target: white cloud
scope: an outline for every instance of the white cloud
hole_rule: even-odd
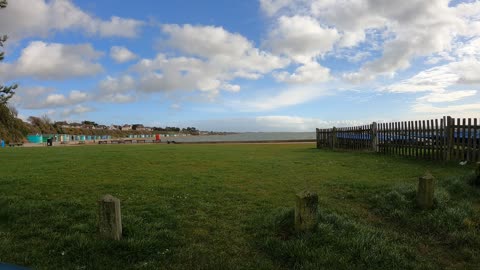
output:
[[[466,25],[465,21],[455,15],[455,8],[448,8],[448,1],[443,0],[429,1],[416,1],[412,0],[405,2],[379,2],[372,6],[372,12],[386,20],[385,27],[395,35],[393,39],[385,41],[383,45],[383,55],[378,59],[368,62],[357,72],[348,77],[354,81],[360,81],[374,78],[379,75],[386,75],[390,76],[394,75],[397,71],[406,69],[410,67],[411,59],[420,56],[430,56],[432,54],[450,50],[452,46],[452,42],[455,37],[461,34]],[[372,0],[369,4],[373,4]]]
[[[234,69],[248,73],[259,73],[263,74],[275,69],[282,68],[289,64],[288,60],[271,54],[254,47],[253,43],[248,40],[240,34],[230,33],[221,27],[207,26],[194,26],[186,24],[182,26],[178,25],[165,25],[161,28],[169,37],[166,42],[172,47],[190,55],[199,57],[203,60],[207,60],[213,66],[217,66],[224,68]]]
[[[137,36],[141,27],[144,23],[140,21],[132,19],[126,19],[114,16],[107,20],[103,20],[86,13],[76,6],[69,0],[54,0],[50,1],[40,0],[15,0],[9,2],[7,10],[0,17],[0,24],[2,27],[2,32],[9,35],[12,39],[20,39],[30,37],[43,37],[55,31],[76,30],[81,30],[88,34],[94,34],[106,37],[114,36],[131,38]]]
[[[112,16],[109,21],[103,21],[98,24],[98,34],[102,36],[116,36],[120,37],[133,38],[137,36],[140,31],[140,27],[145,24],[140,21],[132,19],[126,19],[115,16]]]
[[[290,83],[300,83],[298,84],[312,83],[327,82],[330,78],[330,73],[329,69],[322,66],[316,62],[309,62],[297,68],[293,74],[289,74],[288,72],[282,72],[274,73],[274,76],[278,81]]]
[[[103,68],[100,64],[94,62],[103,54],[94,49],[90,44],[70,45],[55,43],[47,43],[40,41],[35,41],[30,43],[27,47],[23,49],[19,58],[13,64],[6,63],[0,64],[0,69],[7,78],[13,79],[21,77],[31,77],[36,79],[51,80],[62,80],[77,77],[91,76],[102,72]]]
[[[287,55],[296,61],[302,63],[309,63],[315,58],[331,50],[334,44],[340,37],[337,31],[334,29],[323,27],[313,17],[299,16],[287,17],[283,16],[278,19],[275,27],[269,36],[266,42],[266,46],[270,47],[274,53]]]
[[[286,18],[309,18],[320,25],[329,25],[329,30],[338,32],[337,48],[346,47],[355,47],[363,43],[363,49],[367,43],[378,43],[383,51],[380,57],[374,59],[368,58],[362,61],[363,64],[359,70],[345,74],[344,78],[351,82],[357,83],[373,79],[380,75],[395,76],[397,72],[409,68],[412,60],[417,57],[429,57],[451,51],[462,37],[470,38],[480,35],[480,5],[478,1],[450,6],[450,1],[444,0],[421,1],[417,0],[393,1],[361,0],[297,0],[293,1],[271,0],[260,0],[262,10],[268,15],[273,17],[280,21]],[[322,47],[329,38],[316,41],[306,37],[293,45],[304,48],[315,48],[314,43],[319,48],[329,51],[331,46]],[[293,27],[294,23],[290,20],[284,31],[284,36],[295,35],[303,32],[302,27]],[[373,31],[379,33],[374,38],[368,37],[368,33]],[[438,59],[430,58],[430,63],[438,62]],[[271,35],[279,31],[275,26]],[[313,29],[311,26],[304,29]]]
[[[222,90],[232,92],[240,92],[240,85],[230,83],[236,79],[245,79],[254,80],[274,70],[283,68],[290,64],[288,60],[271,54],[254,47],[253,43],[239,34],[231,33],[220,27],[206,26],[193,26],[188,24],[183,26],[177,25],[165,25],[161,28],[168,36],[166,43],[177,51],[189,55],[178,57],[168,57],[164,54],[159,54],[153,59],[142,59],[131,69],[139,74],[138,90],[145,92],[199,91],[212,99]]]
[[[67,106],[74,105],[87,101],[89,97],[87,93],[75,90],[72,90],[67,97],[63,94],[50,94],[46,96],[44,100],[40,100],[33,104],[30,104],[29,109],[37,109],[54,108],[63,107]]]
[[[138,56],[126,48],[121,46],[112,46],[110,52],[110,57],[118,63],[123,63],[131,61],[136,59]]]
[[[416,100],[423,102],[435,103],[446,102],[450,102],[457,101],[462,99],[476,95],[477,91],[475,90],[465,90],[461,91],[455,91],[440,93],[432,93],[422,97],[421,97]]]
[[[195,26],[187,24],[182,26],[174,24],[167,24],[162,27],[163,32],[169,35],[168,43],[173,47],[192,55],[196,55],[210,58],[217,55],[224,55],[228,57],[235,56],[243,56],[245,52],[252,48],[252,44],[246,38],[239,34],[231,33],[221,27],[209,26]]]
[[[84,114],[85,113],[94,111],[94,109],[93,108],[82,105],[77,105],[72,108],[69,108],[62,111],[61,116],[64,117],[68,117],[74,115]]]
[[[458,61],[454,61],[443,65],[441,65],[422,71],[408,79],[398,82],[384,88],[387,91],[400,93],[413,92],[442,92],[451,87],[464,84],[475,85],[480,83],[480,56],[478,59],[472,58],[466,58],[460,57]]]
[[[307,87],[292,87],[270,96],[257,97],[253,100],[237,100],[230,103],[228,105],[240,111],[247,112],[251,112],[270,111],[278,109],[297,105],[309,102],[314,100],[322,96],[327,95],[327,91],[321,88],[313,86],[309,86]]]
[[[133,94],[123,94],[117,93],[115,94],[105,94],[100,96],[100,100],[99,101],[110,103],[131,103],[137,100],[136,96]]]
[[[37,86],[32,87],[26,86],[22,86],[12,98],[10,101],[16,106],[14,107],[29,109],[34,108],[39,101],[43,99],[49,94],[53,93],[55,90],[54,88],[50,88]]]
[[[124,93],[135,88],[135,81],[133,77],[129,75],[124,75],[117,78],[109,76],[108,76],[103,80],[99,83],[99,88],[102,92],[109,93]]]
[[[288,6],[293,2],[290,0],[260,0],[261,9],[269,16],[272,16],[278,12],[283,8]]]
[[[98,89],[97,98],[99,101],[113,103],[129,103],[135,101],[137,96],[133,93],[136,88],[136,83],[137,83],[133,77],[129,75],[123,75],[117,78],[108,76],[98,84]]]
[[[455,84],[459,79],[459,75],[452,72],[450,65],[445,65],[436,67],[420,72],[412,77],[389,86],[384,89],[391,92],[401,93],[416,92],[428,92],[443,91],[447,88]]]
[[[242,88],[238,85],[234,85],[226,83],[221,86],[222,90],[224,90],[230,92],[239,92],[241,89]]]
[[[474,103],[455,105],[439,106],[435,106],[431,104],[423,103],[418,103],[413,106],[414,112],[421,113],[425,113],[433,115],[437,115],[454,114],[458,117],[462,115],[470,115],[480,112],[480,103]]]
[[[25,109],[35,110],[40,109],[51,109],[70,106],[77,105],[90,100],[92,98],[88,93],[76,90],[70,91],[68,95],[63,94],[59,93],[55,93],[55,89],[51,88],[41,87],[22,87],[17,93],[12,100],[13,103],[20,108]]]
[[[479,58],[474,60],[474,59],[465,60],[460,62],[453,63],[451,64],[452,68],[452,70],[456,71],[459,75],[460,76],[458,82],[458,83],[465,84],[480,84],[480,56]]]

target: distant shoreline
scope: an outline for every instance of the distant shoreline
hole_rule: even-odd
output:
[[[240,141],[195,141],[197,142],[192,141],[186,142],[187,141],[181,142],[175,142],[175,144],[278,144],[299,143],[313,143],[317,141],[314,139],[308,139],[306,140],[270,140]]]
[[[163,144],[161,145],[170,144],[180,144],[184,145],[203,144],[203,145],[208,144],[296,144],[315,143],[316,140],[309,139],[307,140],[269,140],[247,141],[192,141],[184,142],[172,140],[163,140],[159,143],[140,143],[118,144],[104,144],[107,145],[154,145]],[[83,144],[75,143],[62,144],[54,143],[53,147],[71,147],[88,146],[99,145],[98,143],[88,142]],[[26,143],[21,146],[16,147],[26,147],[28,148],[33,147],[47,147],[46,144],[40,144]]]

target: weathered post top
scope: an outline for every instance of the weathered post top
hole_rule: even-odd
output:
[[[113,202],[118,201],[120,200],[116,198],[109,194],[105,195],[100,199],[100,201],[105,202]]]
[[[312,198],[316,198],[318,201],[318,194],[315,192],[307,190],[303,190],[299,192],[295,195],[298,197],[301,198],[307,198],[311,199]]]
[[[430,172],[426,172],[421,178],[422,179],[424,179],[428,181],[432,181],[436,179],[435,178]]]
[[[295,217],[295,230],[298,232],[305,232],[314,231],[317,226],[317,215],[318,201],[318,197],[317,193],[310,191],[304,190],[296,194]]]
[[[117,240],[120,240],[122,236],[122,225],[121,218],[120,201],[119,199],[107,194],[101,198],[98,202],[99,207],[98,218],[98,231],[101,237]]]

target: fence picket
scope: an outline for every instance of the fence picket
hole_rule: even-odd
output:
[[[394,135],[395,149],[396,155],[399,155],[400,151],[398,150],[400,150],[399,145],[399,122],[395,122],[395,131]]]
[[[473,162],[477,162],[479,161],[478,152],[480,152],[477,148],[477,142],[478,138],[477,129],[477,118],[474,118],[473,121],[473,140],[472,144],[473,152],[473,156],[472,160]]]
[[[466,134],[467,146],[467,151],[466,156],[467,154],[467,159],[468,161],[472,161],[472,142],[473,144],[472,123],[471,118],[468,118],[468,126],[467,128],[468,134]]]
[[[402,138],[403,140],[402,133],[402,121],[398,122],[397,140],[398,150],[398,155],[401,156],[403,155],[403,145]]]
[[[462,120],[462,160],[467,160],[467,149],[466,138],[468,138],[468,133],[467,120],[468,119],[464,118]]]
[[[433,120],[435,121],[435,160],[441,160],[440,156],[441,150],[440,151],[439,137],[440,139],[439,124],[438,119]]]
[[[407,124],[407,147],[408,147],[407,151],[407,155],[410,157],[412,154],[412,149],[411,134],[412,124],[411,126],[412,121],[408,121]]]

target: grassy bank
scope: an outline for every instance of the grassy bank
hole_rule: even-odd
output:
[[[134,145],[3,149],[0,153],[0,261],[43,269],[332,269],[437,269],[441,268],[464,269],[477,269],[480,264],[479,222],[478,218],[479,192],[468,185],[469,168],[362,153],[319,151],[311,144],[276,145]],[[125,239],[115,242],[97,239],[95,230],[97,199],[108,192],[122,200],[122,216]],[[291,230],[291,218],[295,192],[305,188],[318,192],[320,200],[319,228],[313,236],[295,235]],[[439,180],[435,211],[421,213],[411,203],[417,178],[429,169]]]

